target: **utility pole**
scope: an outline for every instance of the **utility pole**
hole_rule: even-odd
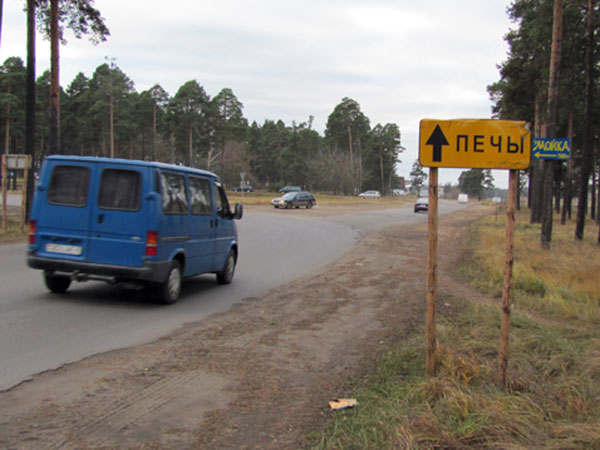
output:
[[[31,156],[32,164],[35,170],[36,165],[35,148],[35,105],[36,101],[35,70],[35,10],[36,4],[35,0],[27,0],[27,59],[26,92],[25,131],[25,153]],[[26,200],[25,211],[26,217],[28,219],[34,190],[34,176],[28,177],[28,184],[27,188],[28,196]]]

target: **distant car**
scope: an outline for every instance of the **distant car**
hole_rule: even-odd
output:
[[[282,188],[277,192],[284,194],[290,192],[298,192],[302,191],[301,187],[299,186],[286,186]]]
[[[403,196],[408,194],[406,190],[404,189],[393,189],[392,192],[393,195],[401,195]]]
[[[458,197],[458,203],[468,203],[469,200],[468,195],[469,194],[459,194]]]
[[[253,192],[254,190],[251,185],[247,185],[242,187],[241,186],[237,186],[232,189],[233,191],[238,192]]]
[[[270,203],[276,208],[284,208],[288,209],[295,208],[299,208],[303,206],[307,208],[311,208],[316,204],[316,200],[314,196],[308,192],[302,191],[298,192],[289,192],[285,194],[281,197],[275,198]]]
[[[424,198],[418,198],[414,206],[414,212],[416,213],[420,211],[428,211],[428,198],[422,197]]]
[[[359,194],[359,198],[364,199],[379,199],[381,196],[380,192],[375,190],[369,190]]]

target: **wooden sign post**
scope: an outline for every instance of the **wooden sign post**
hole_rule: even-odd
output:
[[[499,385],[506,386],[506,373],[508,362],[508,352],[510,319],[511,305],[510,296],[513,265],[514,232],[515,226],[515,221],[516,199],[518,183],[518,170],[509,170],[509,188],[507,212],[506,244],[505,249],[504,279],[502,303],[501,338],[499,348],[499,361],[497,378]]]
[[[7,230],[7,189],[8,183],[7,176],[8,174],[6,166],[6,159],[5,155],[2,155],[1,160],[2,185],[1,187],[2,191],[2,231],[4,234]]]
[[[426,324],[427,343],[426,366],[427,374],[431,376],[435,375],[436,365],[436,334],[435,305],[437,293],[437,232],[438,210],[438,167],[431,167],[429,170],[429,195],[428,218],[428,248],[427,265],[428,269],[427,288],[427,301]]]
[[[512,276],[516,196],[518,180],[518,170],[529,168],[531,156],[531,138],[525,122],[509,121],[489,119],[469,119],[447,120],[423,119],[420,124],[419,147],[419,160],[421,165],[430,168],[429,187],[427,284],[426,338],[427,342],[426,365],[427,375],[434,376],[436,372],[436,326],[435,317],[437,286],[438,167],[493,169],[509,169],[509,193],[504,276],[504,287],[502,305],[501,339],[499,353],[498,383],[505,385],[508,356],[508,341],[510,322],[510,292]]]
[[[8,169],[24,171],[24,177],[23,186],[21,190],[20,228],[23,230],[25,223],[25,209],[27,194],[27,185],[29,173],[28,173],[31,166],[31,155],[4,154],[2,157],[2,197],[3,201],[2,220],[2,232],[7,232],[7,198],[8,176]]]

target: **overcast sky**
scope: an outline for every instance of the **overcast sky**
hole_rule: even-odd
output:
[[[508,47],[502,37],[513,27],[505,12],[511,0],[311,0],[297,1],[273,0],[225,0],[213,1],[191,0],[95,0],[95,7],[100,10],[111,33],[107,41],[95,46],[86,38],[79,40],[67,31],[68,44],[60,49],[61,65],[60,82],[65,89],[79,71],[91,78],[95,69],[109,56],[132,80],[138,93],[158,83],[172,96],[185,81],[196,79],[211,97],[227,86],[244,105],[244,115],[249,121],[282,120],[287,124],[305,122],[314,115],[313,127],[322,134],[329,115],[345,96],[356,100],[372,124],[396,123],[401,128],[403,152],[398,174],[407,178],[418,153],[419,120],[423,119],[490,118],[492,107],[485,87],[499,79],[497,65],[506,59]],[[4,0],[0,62],[11,56],[26,58],[25,0]],[[49,42],[37,36],[36,76],[49,68]],[[440,182],[456,183],[460,170],[440,169]],[[496,185],[506,187],[508,174],[503,171],[495,171]]]

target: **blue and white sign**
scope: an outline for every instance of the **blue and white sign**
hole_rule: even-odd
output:
[[[567,160],[570,158],[571,150],[571,142],[570,138],[532,138],[532,157],[535,159],[544,159]]]

